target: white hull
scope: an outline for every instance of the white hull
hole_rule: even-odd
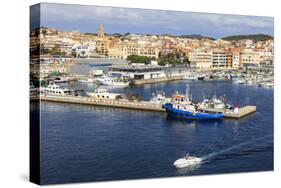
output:
[[[129,86],[129,82],[125,82],[119,81],[112,79],[97,78],[96,81],[97,84],[102,85],[110,86],[121,87],[127,87]]]
[[[181,158],[175,161],[173,164],[176,168],[183,168],[192,166],[200,164],[202,161],[202,159],[201,158],[193,157],[187,157],[189,158],[184,157],[182,158]]]
[[[110,99],[114,100],[117,99],[117,98],[122,96],[122,94],[116,93],[110,93],[106,91],[108,90],[100,88],[96,90],[94,91],[96,92],[87,92],[87,96],[88,94],[91,98],[92,97],[100,99]]]
[[[69,95],[70,91],[69,89],[61,87],[60,86],[55,84],[54,82],[50,82],[50,84],[46,87],[41,87],[40,90],[41,93],[55,95]]]
[[[53,82],[58,83],[68,82],[69,80],[69,78],[60,77],[60,78],[53,80]]]
[[[224,109],[225,107],[226,106],[222,103],[220,104],[214,104],[214,109]]]
[[[194,81],[198,80],[197,77],[189,75],[184,77],[185,80]]]
[[[95,80],[90,78],[86,80],[81,80],[83,79],[77,81],[80,81],[78,82],[90,83],[94,83]]]

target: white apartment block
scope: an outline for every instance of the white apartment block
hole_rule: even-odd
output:
[[[233,52],[232,61],[232,67],[235,68],[239,68],[240,66],[240,53],[238,52]]]
[[[226,66],[226,53],[223,51],[213,51],[212,54],[212,67],[215,68],[225,68]]]
[[[157,46],[153,46],[148,44],[140,44],[133,42],[128,42],[130,43],[125,42],[121,42],[123,43],[116,44],[113,48],[109,49],[109,57],[115,59],[126,59],[128,56],[132,55],[136,55],[150,57],[155,57],[157,60],[159,56],[159,49]]]
[[[250,50],[246,50],[241,53],[240,62],[241,60],[241,65],[242,67],[255,66],[260,66],[260,63],[262,59],[261,58],[261,53],[259,52],[254,51]]]
[[[87,45],[85,45],[77,44],[73,46],[72,49],[72,53],[74,53],[76,57],[89,57],[93,55],[95,55],[95,48],[93,46]]]
[[[211,68],[212,66],[212,53],[210,52],[199,52],[193,51],[195,52],[189,52],[188,56],[190,63],[191,67],[200,69],[204,69]]]

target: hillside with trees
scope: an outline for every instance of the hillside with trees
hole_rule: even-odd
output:
[[[254,34],[252,35],[237,35],[229,36],[221,38],[223,40],[234,41],[246,39],[249,39],[257,41],[264,41],[266,40],[273,39],[273,37],[269,35],[261,34]]]

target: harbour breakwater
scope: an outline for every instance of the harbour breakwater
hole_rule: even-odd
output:
[[[31,100],[36,101],[40,100],[43,101],[60,102],[65,103],[82,104],[89,105],[102,106],[109,107],[124,108],[138,110],[156,111],[160,112],[164,112],[166,111],[162,108],[162,104],[154,103],[147,101],[140,101],[134,100],[134,101],[115,99],[117,100],[109,99],[101,99],[92,97],[74,96],[67,96],[69,95],[62,96],[46,94],[38,96],[36,96],[32,97]],[[238,119],[250,114],[256,112],[256,106],[244,106],[240,108],[239,107],[239,111],[235,113],[233,111],[229,110],[209,109],[204,109],[206,110],[214,112],[222,112],[224,113],[224,117]]]

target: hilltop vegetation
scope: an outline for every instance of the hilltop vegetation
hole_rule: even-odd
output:
[[[222,40],[234,41],[246,39],[249,39],[257,41],[263,41],[271,39],[273,39],[273,37],[269,35],[261,34],[254,34],[252,35],[236,35],[224,37],[223,36]]]
[[[179,35],[178,37],[182,38],[195,39],[200,39],[198,40],[202,39],[206,39],[215,40],[214,38],[209,37],[198,34],[192,34],[190,35]]]

